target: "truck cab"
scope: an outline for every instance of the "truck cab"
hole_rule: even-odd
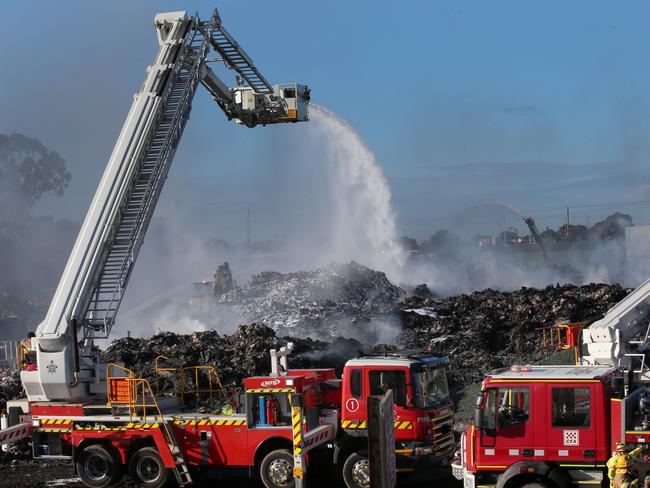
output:
[[[615,436],[611,435],[613,393],[623,373],[609,366],[560,366],[517,366],[489,374],[484,380],[476,402],[474,423],[462,436],[460,450],[452,466],[454,476],[464,481],[465,488],[483,485],[512,488],[528,486],[574,487],[576,483],[600,485],[604,478],[604,466],[611,453],[611,445]]]
[[[380,395],[391,389],[394,395],[394,422],[398,468],[412,470],[416,462],[446,462],[453,448],[453,404],[450,398],[447,377],[448,358],[435,356],[425,353],[405,352],[401,353],[363,356],[348,361],[345,365],[342,377],[341,428],[348,438],[346,454],[338,457],[340,462],[346,462],[341,459],[356,455],[358,469],[366,462],[362,451],[367,435],[367,396]],[[359,478],[364,474],[356,469]],[[351,471],[343,468],[344,474]],[[363,483],[355,484],[363,487]]]

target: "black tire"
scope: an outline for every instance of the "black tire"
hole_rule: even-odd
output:
[[[111,449],[99,444],[93,444],[84,447],[77,457],[76,462],[76,466],[77,472],[83,483],[88,486],[94,488],[104,488],[115,484],[122,476],[124,472],[124,467],[119,460],[115,452]]]
[[[143,488],[162,488],[170,486],[175,477],[170,470],[166,468],[159,453],[155,447],[143,447],[136,451],[131,457],[129,461],[129,473],[136,484]]]
[[[285,449],[279,449],[271,452],[265,456],[260,464],[259,471],[260,478],[263,484],[267,488],[294,488],[295,482],[293,475],[293,458],[290,452]]]
[[[517,488],[548,488],[548,485],[544,483],[538,482],[528,482],[530,483],[525,483],[517,486]]]
[[[346,460],[343,467],[343,479],[347,488],[370,488],[370,482],[368,468],[368,456],[364,453],[354,452]]]

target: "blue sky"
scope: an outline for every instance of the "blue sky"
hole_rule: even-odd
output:
[[[561,1],[411,1],[245,2],[229,0],[217,3],[225,24],[272,82],[303,81],[312,87],[313,100],[338,113],[355,127],[376,155],[389,180],[401,231],[422,238],[458,219],[483,200],[503,200],[538,216],[541,226],[561,224],[561,212],[545,209],[574,205],[576,220],[597,219],[615,209],[632,212],[639,223],[650,220],[649,204],[620,205],[596,210],[582,205],[604,202],[634,202],[650,200],[648,173],[650,121],[650,31],[647,26],[650,10],[648,2]],[[0,94],[0,133],[20,132],[40,139],[67,159],[74,178],[65,197],[44,201],[40,211],[81,220],[129,106],[157,49],[152,20],[157,11],[187,9],[208,17],[214,2],[61,1],[5,2],[0,57],[3,73]],[[213,101],[199,93],[161,204],[159,216],[174,215],[194,229],[206,227],[198,215],[208,210],[216,222],[203,231],[238,241],[243,235],[245,208],[252,208],[259,238],[281,238],[293,217],[308,210],[309,191],[286,190],[310,175],[296,170],[300,162],[290,160],[304,127],[278,127],[250,130],[227,123]],[[495,215],[476,214],[488,228],[496,227]]]

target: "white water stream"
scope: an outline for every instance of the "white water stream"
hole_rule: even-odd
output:
[[[391,192],[383,172],[374,155],[352,126],[333,112],[321,106],[313,105],[310,110],[311,116],[311,130],[315,138],[323,141],[317,146],[325,149],[326,174],[329,179],[327,191],[331,193],[331,214],[329,234],[331,238],[329,244],[333,258],[340,261],[353,260],[370,267],[385,272],[394,279],[398,278],[402,262],[401,252],[397,240],[395,216],[391,204]]]

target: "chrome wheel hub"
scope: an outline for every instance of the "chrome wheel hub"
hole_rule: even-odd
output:
[[[370,479],[368,462],[365,458],[364,460],[360,460],[355,463],[352,469],[352,478],[356,485],[362,487],[370,487]]]
[[[292,473],[292,469],[291,465],[287,460],[283,459],[275,459],[269,464],[268,471],[269,478],[272,483],[277,486],[286,486],[293,479]]]

